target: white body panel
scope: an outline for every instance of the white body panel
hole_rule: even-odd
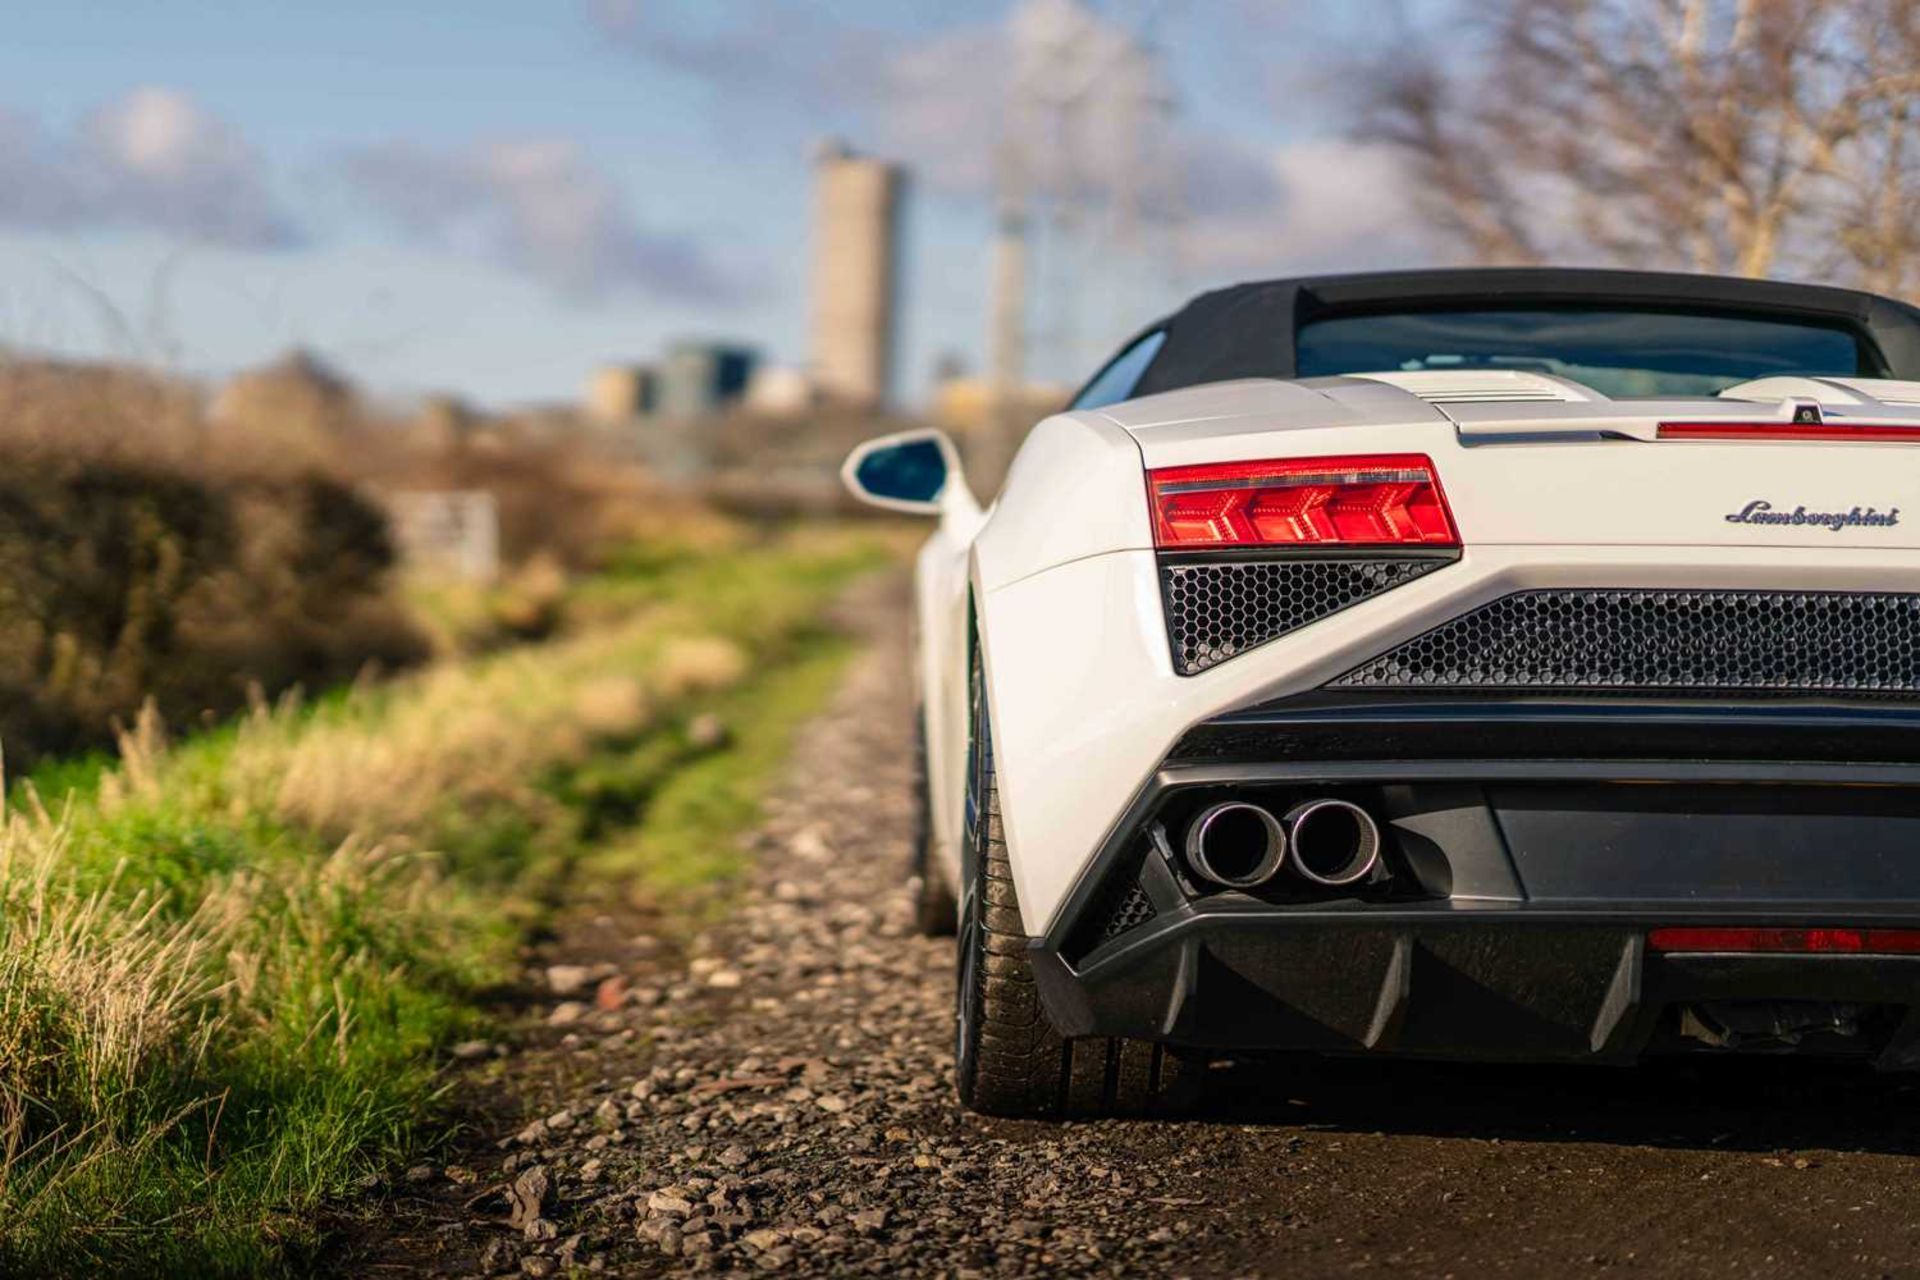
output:
[[[1920,591],[1920,443],[1658,441],[1661,421],[1789,422],[1796,407],[1819,400],[1831,420],[1920,425],[1911,385],[1790,378],[1732,389],[1745,398],[1613,402],[1584,387],[1528,388],[1513,376],[1448,373],[1220,383],[1051,418],[1033,431],[994,510],[981,517],[969,501],[949,514],[921,557],[920,624],[937,838],[950,876],[960,867],[967,740],[967,629],[972,608],[982,645],[1003,815],[1025,927],[1038,935],[1054,917],[1112,825],[1186,728],[1227,711],[1314,687],[1452,616],[1516,589],[1558,586]],[[1174,674],[1146,500],[1145,469],[1193,463],[1377,453],[1423,453],[1431,458],[1465,544],[1460,561],[1191,676]],[[1728,520],[1758,499],[1781,511],[1912,510],[1913,517],[1888,526],[1769,525]]]

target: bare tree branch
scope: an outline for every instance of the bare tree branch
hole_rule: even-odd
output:
[[[1406,41],[1374,69],[1361,133],[1397,148],[1407,158],[1434,223],[1475,260],[1507,263],[1566,258],[1759,275],[1816,271],[1896,291],[1920,285],[1920,219],[1913,215],[1920,178],[1908,130],[1920,113],[1920,7],[1911,0],[1482,0],[1473,21],[1449,26],[1450,50],[1464,37],[1478,45],[1471,56],[1439,58],[1423,42]]]

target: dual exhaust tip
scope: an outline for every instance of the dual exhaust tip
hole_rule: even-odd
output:
[[[1188,828],[1185,845],[1186,861],[1199,876],[1225,887],[1247,889],[1264,885],[1284,869],[1314,885],[1331,888],[1352,885],[1369,878],[1380,861],[1381,835],[1377,823],[1365,809],[1346,801],[1328,798],[1301,802],[1279,817],[1260,805],[1239,801],[1218,803],[1201,812]]]

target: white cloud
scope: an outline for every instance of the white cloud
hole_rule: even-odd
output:
[[[97,182],[93,204],[104,221],[119,219],[192,238],[235,247],[267,247],[285,244],[295,238],[289,222],[279,211],[270,191],[261,158],[238,133],[179,91],[157,87],[139,88],[92,113],[85,122],[78,164],[83,174]]]
[[[917,181],[941,194],[979,201],[994,193],[1001,137],[1034,138],[1047,121],[1019,118],[1017,83],[1073,99],[1071,136],[1058,146],[1030,145],[1035,191],[1071,189],[1083,204],[1096,208],[1123,198],[1145,201],[1149,213],[1179,215],[1184,265],[1202,275],[1380,265],[1421,257],[1416,224],[1395,159],[1385,150],[1324,138],[1275,147],[1174,114],[1151,155],[1139,154],[1139,118],[1178,98],[1177,89],[1127,28],[1083,0],[1020,0],[1003,19],[956,24],[914,40],[821,19],[818,9],[788,0],[744,0],[741,8],[670,19],[646,0],[592,0],[590,13],[604,34],[619,45],[734,94],[744,87],[787,110],[834,106],[862,121],[862,144],[910,165]]]
[[[994,142],[1003,126],[1003,108],[1010,80],[1006,33],[998,26],[961,28],[895,51],[867,79],[876,148],[911,162],[918,179],[949,193],[978,194],[989,190],[993,182]]]
[[[996,142],[1004,131],[1024,124],[1006,117],[1011,87],[1053,49],[1068,50],[1090,73],[1083,115],[1091,126],[1081,143],[1099,142],[1132,41],[1125,29],[1100,16],[1082,0],[1020,0],[1005,20],[961,21],[921,38],[843,21],[812,0],[739,0],[724,6],[671,5],[647,0],[586,0],[588,20],[611,45],[713,86],[717,106],[735,110],[744,102],[787,114],[800,111],[824,125],[852,125],[862,146],[910,161],[920,179],[947,193],[980,195],[992,182]]]
[[[24,114],[0,109],[0,224],[41,228],[57,227],[79,220],[81,194],[69,170],[70,160],[48,138],[37,120]]]
[[[162,181],[178,182],[199,170],[218,172],[233,167],[245,158],[230,133],[178,91],[149,87],[135,90],[117,102],[92,114],[88,132],[102,154],[129,172]]]
[[[297,238],[290,220],[278,208],[261,158],[234,130],[178,90],[146,86],[93,110],[71,136],[57,136],[31,116],[0,111],[0,224],[52,230],[129,227],[158,231],[204,243],[243,249],[287,246]]]
[[[873,69],[889,57],[896,43],[883,32],[842,24],[812,0],[730,0],[726,3],[661,4],[656,0],[586,0],[587,21],[613,46],[725,88],[731,94],[749,86],[754,93],[819,111],[868,100]]]
[[[1139,187],[1140,168],[1156,159],[1137,154],[1142,125],[1174,91],[1157,65],[1126,28],[1101,16],[1082,0],[1023,0],[1003,22],[962,26],[892,49],[867,79],[876,146],[905,158],[936,188],[966,196],[991,191],[999,163],[1025,164],[1029,186],[1038,191],[1073,189],[1082,199],[1096,201]]]
[[[346,156],[347,177],[375,208],[411,239],[495,262],[540,278],[568,295],[587,296],[636,289],[676,299],[722,304],[739,300],[745,291],[694,238],[652,231],[640,225],[622,192],[607,174],[593,166],[577,145],[557,138],[496,140],[449,152],[400,142],[362,149]]]
[[[1177,118],[1159,138],[1157,155],[1137,153],[1135,119],[1173,92],[1124,30],[1075,0],[1027,0],[1008,23],[956,29],[902,50],[889,62],[878,91],[885,102],[875,121],[882,147],[906,158],[937,189],[980,197],[994,189],[995,141],[1002,128],[1034,127],[1006,115],[1015,78],[1045,64],[1074,75],[1076,60],[1050,57],[1051,50],[1075,50],[1082,76],[1077,134],[1063,147],[1033,149],[1055,171],[1035,174],[1035,185],[1069,185],[1096,205],[1129,190],[1157,213],[1177,213],[1183,268],[1205,279],[1245,273],[1361,269],[1403,264],[1430,256],[1399,160],[1387,149],[1329,137],[1271,147]]]
[[[1189,267],[1201,273],[1216,276],[1250,271],[1299,272],[1385,268],[1428,259],[1432,255],[1399,158],[1383,147],[1334,139],[1320,139],[1283,146],[1262,158],[1271,198],[1223,200],[1195,208],[1184,238]]]

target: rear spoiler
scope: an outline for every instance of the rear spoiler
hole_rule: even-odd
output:
[[[1920,441],[1920,382],[1882,379],[1775,376],[1733,385],[1714,397],[1632,400],[1615,400],[1584,384],[1552,375],[1506,370],[1433,370],[1352,375],[1398,387],[1431,404],[1451,419],[1464,443],[1512,443],[1615,439],[1650,441],[1682,439]]]

